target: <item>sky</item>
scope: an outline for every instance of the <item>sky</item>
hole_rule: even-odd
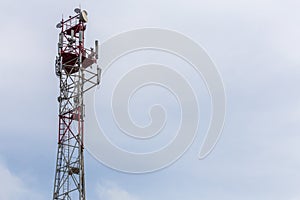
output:
[[[104,200],[163,200],[167,199],[210,200],[220,199],[227,200],[239,199],[274,200],[300,200],[300,193],[298,187],[300,183],[300,140],[298,119],[300,114],[300,96],[298,89],[300,70],[300,36],[300,16],[298,9],[300,5],[298,1],[261,0],[243,1],[232,0],[224,1],[217,0],[205,1],[197,0],[173,1],[169,0],[161,1],[154,0],[102,1],[89,0],[75,1],[39,1],[35,0],[23,1],[2,1],[0,38],[2,46],[0,51],[1,69],[0,88],[1,92],[0,117],[0,199],[13,200],[25,199],[37,200],[52,199],[57,145],[58,107],[58,80],[54,72],[54,63],[57,52],[58,31],[55,27],[63,16],[73,15],[73,9],[79,5],[88,11],[89,17],[86,39],[86,44],[92,46],[95,38],[102,42],[119,33],[143,27],[155,27],[177,31],[191,38],[203,47],[216,65],[222,77],[226,91],[226,119],[221,138],[211,154],[203,160],[197,158],[209,119],[209,98],[202,79],[186,69],[199,101],[201,119],[197,136],[194,143],[178,161],[166,168],[153,173],[141,174],[128,174],[113,170],[97,161],[90,152],[85,152],[86,187],[87,199]],[[137,123],[146,124],[148,119],[144,113],[143,100],[147,106],[157,100],[167,105],[167,111],[177,113],[176,101],[162,90],[150,88],[152,99],[143,96],[146,92],[137,94],[133,101],[138,102],[138,106],[131,105],[133,118]],[[130,63],[147,62],[153,59],[163,60],[167,63],[189,67],[175,58],[153,52],[144,52],[142,58],[138,53],[122,60],[115,65],[109,76],[118,75],[118,67],[127,66],[129,70]],[[98,106],[107,129],[115,130],[115,125],[108,118],[110,110],[99,102]],[[174,127],[178,125],[178,119],[171,114],[165,134],[172,134]],[[113,130],[109,136],[115,142],[128,147],[128,143]],[[160,143],[146,146],[150,149],[166,141]],[[141,150],[140,145],[134,150]]]

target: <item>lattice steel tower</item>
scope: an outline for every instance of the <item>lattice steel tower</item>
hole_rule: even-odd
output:
[[[55,70],[56,74],[59,78],[60,88],[60,94],[58,98],[59,106],[59,119],[58,142],[58,146],[55,177],[54,184],[53,200],[85,200],[85,185],[84,162],[84,145],[83,141],[84,137],[84,103],[83,98],[85,92],[99,84],[100,80],[100,69],[96,64],[98,57],[98,42],[95,40],[95,48],[86,49],[84,46],[84,35],[86,29],[87,15],[87,11],[76,8],[74,16],[70,16],[67,20],[63,20],[56,26],[61,30],[59,34],[58,51],[58,55],[56,58]]]

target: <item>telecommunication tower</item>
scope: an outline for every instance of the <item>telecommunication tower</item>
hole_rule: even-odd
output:
[[[56,74],[59,79],[60,89],[60,93],[58,98],[59,106],[58,146],[55,177],[54,184],[53,200],[86,200],[85,191],[84,154],[84,109],[85,107],[83,99],[85,92],[99,84],[101,71],[99,67],[96,65],[98,57],[98,41],[95,41],[95,47],[89,49],[85,48],[84,43],[87,18],[87,12],[76,7],[74,16],[70,16],[67,20],[62,19],[60,23],[55,26],[60,29],[58,47],[58,56],[56,57],[55,70]]]

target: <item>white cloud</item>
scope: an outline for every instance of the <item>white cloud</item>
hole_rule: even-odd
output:
[[[110,183],[98,184],[97,187],[97,195],[99,199],[104,200],[139,200],[139,198],[137,196],[130,193],[126,190],[122,188],[121,188],[114,183],[108,182]]]
[[[18,200],[25,199],[36,200],[40,200],[44,199],[41,195],[37,193],[27,186],[25,184],[23,180],[17,176],[12,173],[6,166],[1,163],[0,164],[0,175],[1,179],[0,184],[0,199],[11,200]]]

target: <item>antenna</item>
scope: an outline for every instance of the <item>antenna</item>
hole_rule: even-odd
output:
[[[78,14],[81,13],[81,9],[80,8],[76,8],[75,7],[74,12]]]
[[[59,22],[56,26],[56,28],[61,28],[62,26],[61,22],[60,24]]]
[[[98,51],[99,53],[98,46],[98,40],[95,40],[95,47],[96,59],[98,59]]]
[[[83,10],[82,10],[80,14],[80,20],[84,22],[85,24],[88,20],[88,18],[87,15],[88,15],[87,11]]]

